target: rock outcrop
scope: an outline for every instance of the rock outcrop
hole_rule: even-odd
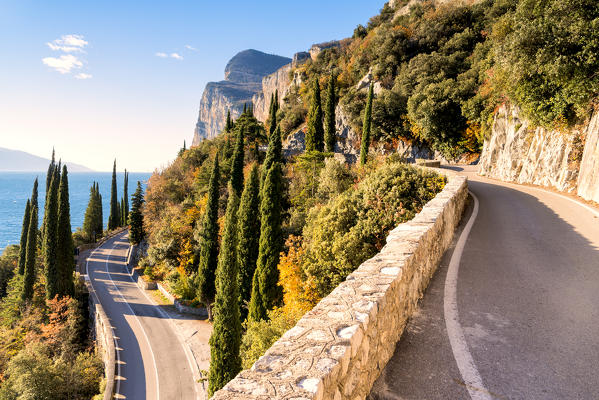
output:
[[[237,118],[241,113],[245,104],[251,103],[253,96],[262,90],[262,78],[275,72],[285,65],[289,64],[292,60],[288,58],[264,53],[256,50],[246,50],[239,53],[229,61],[225,69],[225,81],[211,82],[206,85],[200,104],[199,115],[194,134],[192,145],[197,145],[202,139],[214,137],[221,132],[224,127],[226,120],[227,111],[230,110],[233,118]]]
[[[507,181],[551,187],[561,191],[575,193],[589,200],[599,201],[599,113],[595,112],[591,117],[588,123],[566,131],[548,130],[540,127],[531,128],[529,122],[520,116],[519,111],[516,107],[502,106],[496,114],[491,137],[484,145],[480,161],[480,175]]]

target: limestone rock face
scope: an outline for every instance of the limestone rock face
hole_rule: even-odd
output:
[[[283,66],[292,62],[289,58],[268,54],[255,50],[245,50],[234,56],[228,63],[225,69],[225,81],[211,82],[206,85],[200,104],[198,121],[194,132],[193,145],[197,145],[202,139],[214,137],[220,133],[225,126],[227,111],[230,110],[232,118],[236,118],[241,114],[244,104],[252,103],[252,97],[262,89],[262,78],[278,70]]]
[[[359,155],[360,149],[361,133],[355,132],[350,123],[349,117],[347,115],[340,104],[338,104],[335,111],[336,117],[336,128],[337,136],[334,151],[343,155],[348,163],[355,163],[357,160]]]
[[[599,203],[599,112],[595,112],[591,119],[587,129],[584,150],[579,172],[578,181],[578,195],[587,200],[592,200]]]
[[[565,192],[572,192],[590,200],[599,201],[599,114],[595,113],[590,119],[590,122],[567,131],[552,131],[542,128],[530,128],[528,121],[520,117],[518,108],[502,106],[495,117],[491,139],[485,142],[480,161],[480,174],[502,180],[552,187]]]

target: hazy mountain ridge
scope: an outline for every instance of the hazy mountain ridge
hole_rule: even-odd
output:
[[[23,151],[4,148],[0,148],[0,172],[44,172],[47,170],[50,159],[43,158]],[[70,173],[71,172],[93,172],[93,170],[87,167],[75,163],[65,162]]]

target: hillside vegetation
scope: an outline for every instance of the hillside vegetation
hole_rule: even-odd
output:
[[[352,38],[321,52],[315,61],[309,60],[290,74],[300,73],[303,78],[302,86],[290,92],[279,112],[285,135],[299,126],[310,102],[310,82],[317,78],[323,86],[330,72],[336,76],[340,102],[349,115],[356,133],[360,128],[366,90],[358,90],[355,85],[370,72],[380,87],[373,106],[373,137],[378,142],[395,143],[399,140],[410,142],[423,142],[450,158],[466,152],[479,152],[485,137],[489,135],[494,113],[499,104],[514,102],[534,124],[552,128],[563,128],[586,118],[592,101],[597,95],[599,77],[596,72],[599,65],[599,8],[594,0],[484,0],[471,5],[447,4],[436,6],[431,0],[412,5],[407,15],[397,13],[408,1],[398,1],[395,10],[387,5],[365,26],[357,26]]]

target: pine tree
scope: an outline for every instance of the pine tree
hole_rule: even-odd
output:
[[[123,221],[122,226],[126,226],[127,224],[129,211],[128,190],[128,178],[129,174],[125,168],[123,195],[123,209],[122,207],[123,215]],[[185,141],[184,143],[184,149],[185,147]]]
[[[128,221],[130,225],[129,236],[130,243],[135,245],[140,243],[144,239],[145,235],[143,224],[142,205],[143,207],[144,199],[143,191],[142,189],[141,184],[138,180],[137,184],[137,188],[132,197],[132,207],[131,211],[129,215],[129,221]]]
[[[198,271],[198,297],[206,306],[210,319],[212,318],[211,311],[211,305],[214,300],[215,290],[215,272],[217,267],[218,257],[218,234],[219,232],[218,217],[219,184],[220,176],[218,156],[216,157],[209,183],[207,203],[202,225],[201,235],[199,241],[199,253],[195,258],[199,260]]]
[[[233,159],[231,167],[231,181],[233,189],[238,197],[240,196],[243,190],[243,182],[244,176],[243,172],[244,162],[244,129],[242,126],[238,134],[234,152]]]
[[[329,80],[327,91],[327,96],[325,104],[325,121],[324,125],[325,131],[325,150],[328,152],[334,152],[334,149],[336,137],[336,122],[335,109],[336,105],[335,82],[336,81],[335,76],[331,73]]]
[[[68,179],[68,173],[66,165],[64,165],[62,171],[60,184],[58,202],[59,200],[56,248],[57,284],[56,291],[59,297],[66,296],[74,296],[74,287],[73,274],[75,269],[74,256],[74,248],[70,218],[69,190]]]
[[[372,110],[374,94],[373,90],[373,86],[371,83],[369,90],[366,108],[364,113],[363,128],[361,144],[360,161],[360,165],[364,165],[367,161],[368,151],[370,143],[371,132],[372,116]]]
[[[20,241],[20,252],[18,262],[18,274],[23,275],[25,267],[26,257],[27,236],[28,234],[30,221],[31,205],[30,199],[28,199],[26,205],[22,226],[22,231]]]
[[[239,198],[230,182],[229,187],[229,196],[225,218],[224,230],[216,275],[216,292],[214,306],[214,317],[213,330],[209,341],[211,354],[208,391],[210,396],[215,392],[220,389],[241,371],[241,359],[239,354],[242,330],[239,305],[238,301],[239,291],[237,278],[238,270],[236,253],[237,231],[237,212],[239,204]]]
[[[35,270],[36,264],[37,248],[38,210],[34,205],[30,210],[30,219],[26,247],[26,259],[24,271],[24,283],[22,295],[22,300],[31,300],[33,296],[33,289],[36,278],[36,274]]]
[[[282,168],[280,163],[274,163],[268,172],[262,188],[260,212],[261,216],[261,225],[258,257],[249,309],[249,317],[256,321],[267,318],[266,312],[278,304],[282,295],[281,289],[278,285],[279,272],[278,271],[279,255],[282,245],[281,213],[282,193]]]
[[[323,117],[321,101],[320,88],[318,79],[315,79],[313,84],[312,95],[312,100],[309,112],[308,114],[307,129],[305,137],[306,151],[324,151],[324,136]]]
[[[120,219],[118,207],[119,208],[118,203],[116,173],[116,161],[115,159],[113,166],[112,180],[111,187],[110,212],[108,221],[108,225],[107,230],[113,230],[117,228],[119,224],[119,219]]]
[[[44,221],[45,221],[43,246],[44,258],[44,262],[46,274],[46,294],[48,299],[52,299],[56,296],[58,284],[57,255],[57,241],[58,219],[58,203],[60,179],[60,174],[55,167],[53,174],[45,208]]]
[[[238,280],[240,312],[242,321],[246,319],[247,315],[247,304],[249,303],[251,295],[252,281],[256,267],[258,255],[258,247],[260,232],[259,195],[259,186],[260,186],[258,165],[254,164],[246,181],[243,193],[241,199],[238,214],[238,234],[237,255],[239,270]]]

